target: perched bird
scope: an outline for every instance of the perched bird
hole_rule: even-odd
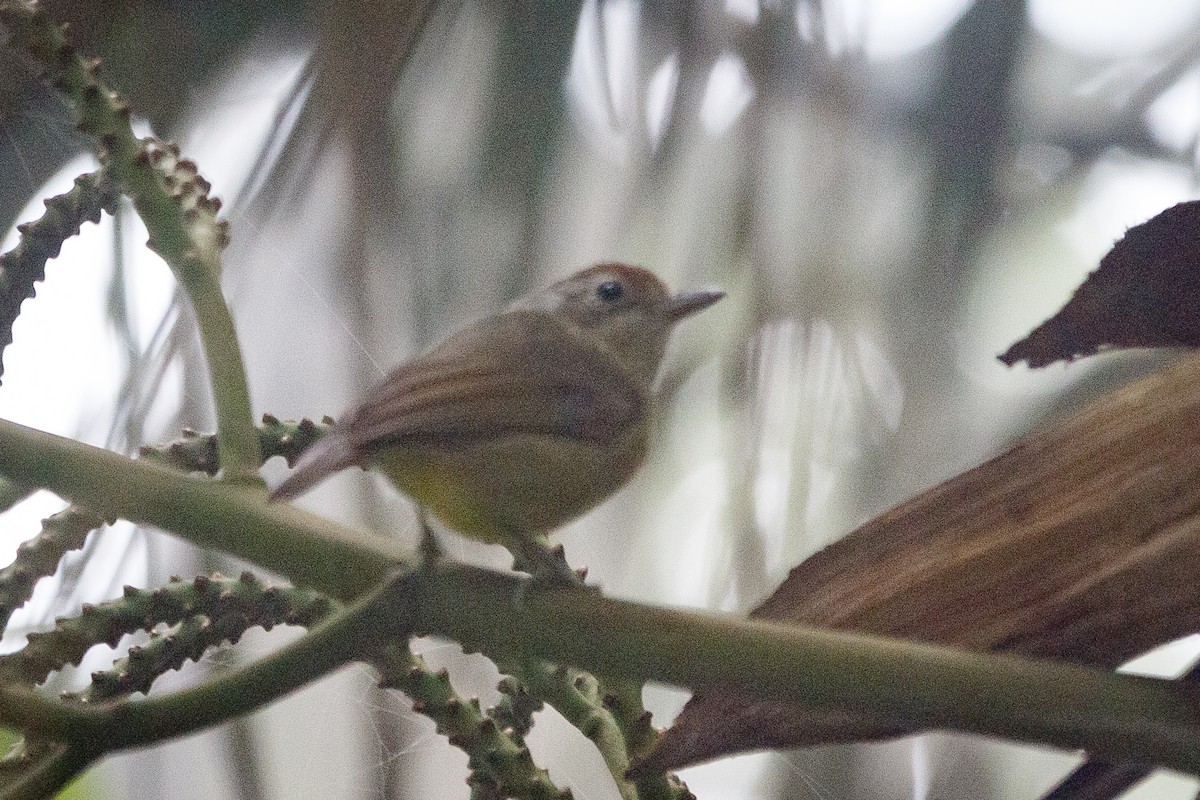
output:
[[[513,303],[506,311],[480,320],[450,336],[431,351],[396,368],[299,459],[293,473],[270,495],[273,500],[293,498],[333,473],[351,465],[374,466],[391,479],[400,490],[460,534],[482,541],[505,544],[516,555],[528,555],[528,541],[573,519],[608,497],[629,479],[644,459],[650,428],[653,382],[674,324],[724,297],[719,291],[672,294],[656,276],[642,268],[614,263],[595,266]]]

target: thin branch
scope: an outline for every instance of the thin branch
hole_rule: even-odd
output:
[[[0,255],[0,354],[12,341],[12,328],[24,300],[33,297],[35,284],[43,280],[46,261],[56,258],[64,241],[79,233],[83,222],[99,223],[101,211],[114,212],[118,195],[109,174],[102,169],[76,177],[72,190],[44,201],[46,210],[38,220],[17,226],[21,235],[18,244],[10,251]]]
[[[193,476],[6,421],[0,421],[0,451],[5,455],[0,467],[11,479],[45,487],[103,516],[150,524],[182,535],[195,544],[234,554],[288,576],[295,583],[317,589],[346,602],[368,591],[393,571],[408,564],[408,554],[392,539],[348,528],[284,504],[267,504],[263,493]]]
[[[8,510],[25,499],[31,494],[33,490],[27,487],[17,485],[6,479],[0,478],[0,513]]]
[[[39,534],[19,545],[15,561],[0,571],[0,628],[6,626],[13,612],[29,599],[38,580],[55,573],[62,556],[68,552],[82,547],[89,533],[104,523],[92,513],[74,507],[69,507],[44,520]]]
[[[384,581],[374,591],[314,627],[307,635],[246,667],[226,673],[191,689],[135,702],[121,701],[91,704],[52,699],[31,688],[14,685],[0,686],[0,723],[41,738],[67,742],[86,750],[114,751],[186,735],[258,709],[345,664],[387,640],[404,635],[411,616],[402,609],[411,608],[404,577]]]
[[[610,711],[603,706],[596,678],[568,667],[539,662],[527,662],[518,672],[533,695],[540,696],[595,745],[611,775],[622,800],[638,800],[638,794],[633,783],[624,778],[630,765],[629,754],[622,732]]]
[[[41,800],[54,794],[90,765],[98,755],[96,748],[69,746],[55,743],[37,745],[38,753],[5,760],[0,768],[0,800]]]
[[[131,131],[131,107],[101,79],[99,60],[85,60],[66,39],[64,33],[33,0],[3,0],[0,4],[0,20],[10,29],[12,46],[27,50],[50,83],[67,97],[79,116],[78,129],[99,141],[101,158],[114,181],[128,195],[150,234],[149,246],[164,259],[190,298],[195,311],[210,374],[217,419],[222,464],[230,481],[262,485],[257,471],[260,461],[243,361],[232,319],[220,289],[220,253],[228,241],[227,224],[217,217],[221,202],[208,196],[209,183],[199,175],[195,163],[181,158],[178,149],[150,138],[140,139]]]
[[[218,443],[216,434],[201,434],[191,429],[184,429],[181,438],[166,444],[141,446],[138,451],[139,457],[189,472],[203,472],[213,477],[219,472]],[[262,423],[258,428],[262,458],[264,462],[275,456],[282,456],[292,465],[304,450],[327,433],[334,421],[327,416],[319,423],[306,418],[297,422],[280,420],[269,414],[263,416]]]
[[[429,670],[421,656],[412,653],[407,642],[386,647],[373,659],[381,673],[381,686],[401,690],[412,699],[414,710],[436,722],[438,732],[448,737],[450,743],[467,753],[471,774],[468,778],[473,794],[490,792],[499,797],[517,797],[529,800],[569,800],[571,794],[555,786],[547,772],[535,764],[521,733],[501,727],[497,720],[482,712],[477,698],[463,699],[453,689],[447,672]]]
[[[1148,776],[1153,770],[1152,766],[1143,764],[1115,763],[1095,759],[1089,756],[1087,760],[1064,778],[1043,796],[1041,800],[1107,800],[1118,796]],[[1177,680],[1195,683],[1200,679],[1200,665],[1194,665]]]

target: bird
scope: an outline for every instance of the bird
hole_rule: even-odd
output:
[[[354,465],[379,469],[405,495],[457,533],[476,540],[506,545],[519,562],[541,559],[536,541],[605,500],[627,482],[645,459],[653,412],[653,386],[671,331],[678,322],[718,302],[725,292],[712,289],[674,294],[650,270],[622,263],[601,263],[519,299],[502,312],[477,321],[452,334],[428,352],[398,366],[334,423],[329,432],[301,455],[292,473],[269,495],[272,502],[294,498],[336,472]]]

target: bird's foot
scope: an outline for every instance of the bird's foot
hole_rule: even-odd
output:
[[[567,588],[596,588],[586,586],[585,581],[587,573],[586,567],[575,571],[566,560],[564,550],[561,544],[551,546],[545,536],[541,534],[522,536],[510,548],[514,557],[514,567],[531,575],[531,586],[556,589]]]

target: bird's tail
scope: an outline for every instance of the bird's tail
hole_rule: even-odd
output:
[[[270,493],[270,501],[287,500],[298,496],[333,473],[360,462],[360,458],[353,447],[348,436],[335,430],[310,447],[301,457],[290,476]]]

